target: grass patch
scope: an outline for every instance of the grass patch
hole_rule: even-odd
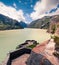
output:
[[[37,43],[36,45],[34,44],[30,45],[26,47],[29,48],[34,49],[32,48],[36,47]],[[38,44],[39,44],[39,43],[38,42]]]

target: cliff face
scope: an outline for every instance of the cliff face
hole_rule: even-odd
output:
[[[57,16],[58,15],[54,16],[50,19],[50,23],[49,27],[48,32],[52,33],[59,34],[59,15]]]

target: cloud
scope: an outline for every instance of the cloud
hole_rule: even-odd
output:
[[[16,9],[17,8],[16,3],[13,3],[13,5]]]
[[[21,10],[16,10],[16,9],[10,6],[7,6],[1,2],[0,3],[0,14],[2,14],[9,17],[19,21],[25,21],[25,19],[23,11],[20,9]],[[15,5],[15,4],[14,3],[14,5]]]
[[[29,23],[27,24],[31,23],[32,19],[31,19],[29,14],[27,12],[25,15],[26,21],[26,23]]]
[[[46,15],[46,12],[49,12],[51,9],[56,8],[59,3],[59,0],[42,0],[40,2],[39,0],[36,4],[35,3],[34,10],[30,15],[30,17],[34,20],[35,20],[42,17]]]
[[[46,14],[46,16],[58,15],[59,15],[59,7],[55,12]]]

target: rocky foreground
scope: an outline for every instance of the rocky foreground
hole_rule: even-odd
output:
[[[26,53],[12,60],[11,64],[7,64],[10,65],[59,65],[59,57],[57,57],[53,54],[56,50],[55,49],[55,44],[56,44],[53,39],[49,39],[51,40],[44,41],[43,43],[39,44],[35,47],[33,48],[29,54]],[[4,64],[0,64],[3,65],[7,65],[5,62]],[[25,52],[24,49],[23,51]],[[27,49],[27,51],[28,51],[28,50]],[[20,54],[20,51],[19,52]],[[59,51],[58,50],[58,52],[59,52]],[[12,55],[12,57],[13,57],[13,56]]]
[[[27,65],[59,65],[59,58],[58,58],[53,55],[53,53],[55,50],[55,43],[53,41],[47,40],[49,41],[46,41],[40,44],[34,48],[33,49],[30,56],[27,61]],[[46,49],[46,47],[47,47],[47,48]]]
[[[19,57],[14,60],[13,60],[11,65],[59,65],[59,58],[58,58],[55,56],[53,54],[55,50],[55,44],[56,44],[53,39],[49,40],[48,40],[38,45],[32,49],[31,54],[25,54],[20,57]]]

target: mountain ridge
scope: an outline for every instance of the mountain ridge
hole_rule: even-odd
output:
[[[59,16],[59,15],[53,15],[54,16],[45,16],[40,19],[35,20],[31,22],[28,26],[28,28],[38,28],[43,29],[41,28],[45,29],[49,28],[50,23],[52,18],[57,17],[58,16],[59,19]]]
[[[15,29],[23,29],[24,27],[28,27],[24,25],[28,25],[24,22],[22,20],[21,22],[18,22],[17,20],[10,18],[7,16],[0,14],[0,30],[4,30]],[[22,22],[22,25],[21,23]]]

